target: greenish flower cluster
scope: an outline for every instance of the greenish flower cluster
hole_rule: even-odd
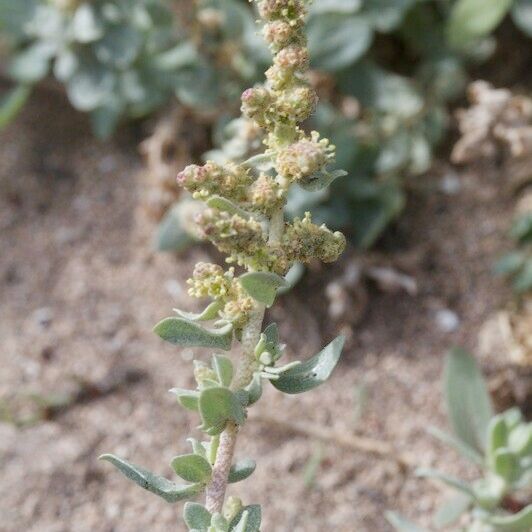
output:
[[[336,338],[317,354],[303,362],[297,361],[278,366],[284,350],[276,323],[271,323],[263,329],[264,310],[273,304],[280,290],[289,286],[285,275],[294,264],[315,259],[328,263],[336,260],[345,247],[344,235],[312,222],[309,212],[301,218],[286,221],[284,212],[290,187],[294,184],[322,189],[344,172],[329,172],[328,167],[334,160],[334,146],[314,132],[308,134],[297,125],[315,109],[316,96],[303,77],[309,62],[304,32],[305,6],[301,0],[259,0],[256,5],[265,22],[264,33],[274,55],[273,65],[266,73],[266,83],[243,92],[242,112],[265,130],[265,151],[244,161],[208,161],[204,166],[190,165],[177,175],[177,182],[207,206],[197,217],[196,226],[227,257],[226,261],[247,270],[238,274],[235,266],[225,270],[219,265],[201,262],[197,264],[188,283],[190,296],[211,300],[204,310],[196,314],[175,309],[179,316],[164,319],[153,329],[161,338],[175,345],[214,349],[210,365],[202,361],[194,361],[195,390],[171,389],[180,405],[197,413],[201,419],[200,429],[207,437],[206,442],[190,438],[193,453],[176,456],[170,466],[188,484],[177,484],[113,455],[102,456],[140,486],[170,502],[185,500],[205,491],[205,505],[187,501],[184,510],[184,520],[189,530],[196,532],[260,532],[261,508],[257,505],[244,505],[238,498],[226,498],[226,485],[246,479],[255,470],[255,462],[249,459],[234,462],[234,449],[240,427],[245,424],[248,408],[261,398],[264,381],[283,393],[296,394],[311,390],[326,381],[338,362],[344,343],[343,337]],[[233,351],[235,342],[237,357],[224,356],[220,351]],[[213,322],[205,328],[203,322]]]

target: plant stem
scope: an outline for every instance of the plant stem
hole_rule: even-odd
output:
[[[221,437],[213,469],[211,480],[206,490],[206,508],[210,513],[222,512],[228,480],[229,471],[232,464],[239,429],[235,423],[228,423]],[[265,311],[265,305],[257,303],[249,318],[247,325],[242,330],[242,356],[232,388],[236,390],[244,388],[250,383],[257,368],[257,362],[254,351],[260,337]],[[274,245],[280,242],[284,228],[284,205],[272,214],[269,229],[269,244]]]

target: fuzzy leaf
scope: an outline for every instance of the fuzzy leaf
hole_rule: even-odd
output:
[[[204,457],[196,454],[188,454],[177,456],[172,460],[171,465],[178,476],[189,482],[198,483],[205,483],[210,478],[212,471],[211,465],[209,463]]]
[[[240,207],[236,204],[229,200],[225,198],[220,196],[214,195],[208,199],[206,203],[208,207],[216,209],[231,214],[236,214],[245,219],[249,219],[251,216],[251,214]]]
[[[153,330],[158,335],[164,340],[176,345],[187,347],[191,346],[202,347],[217,348],[227,350],[231,349],[232,337],[232,325],[229,324],[219,329],[208,330],[193,322],[182,318],[170,317],[164,319],[155,326]]]
[[[104,454],[99,457],[99,459],[108,461],[116,467],[121,473],[141,487],[163,498],[168,502],[172,503],[193,497],[202,490],[202,486],[199,484],[183,485],[174,483],[163,477],[156,475],[145,469],[130,463],[122,459],[111,454]]]
[[[103,24],[98,18],[93,6],[85,3],[79,6],[73,16],[71,25],[71,29],[74,39],[81,43],[87,43],[95,41],[99,39],[103,36],[104,32]]]
[[[386,512],[386,518],[391,525],[399,532],[426,532],[425,530],[419,527],[402,516],[394,512]]]
[[[532,529],[532,503],[518,513],[507,516],[496,516],[486,517],[485,521],[495,527],[498,532],[523,532]]]
[[[238,424],[243,424],[245,420],[245,413],[242,405],[233,392],[226,388],[220,387],[214,387],[203,390],[200,395],[199,404],[199,409],[202,420],[202,430],[206,431],[211,436],[219,434],[223,431],[228,421],[233,421]]]
[[[323,189],[327,187],[333,183],[337,178],[346,176],[348,173],[343,170],[336,170],[332,172],[323,171],[318,174],[311,176],[306,180],[300,182],[299,184],[304,190],[312,192],[318,191]]]
[[[368,50],[374,35],[367,19],[356,15],[346,16],[340,13],[328,13],[310,18],[308,25],[308,38],[310,54],[313,68],[328,71],[334,71],[342,69],[354,63]]]
[[[515,453],[505,448],[501,448],[496,451],[493,459],[494,465],[494,472],[509,482],[514,482],[519,474],[519,465],[518,458]]]
[[[285,393],[294,394],[301,393],[313,389],[327,380],[336,366],[342,351],[345,339],[343,336],[339,336],[312,358],[296,366],[281,374],[277,380],[272,380],[272,385],[279,390]]]
[[[428,432],[435,437],[444,443],[452,447],[470,461],[478,465],[483,466],[484,464],[484,458],[478,451],[461,440],[434,427],[429,427]]]
[[[418,477],[427,478],[434,478],[439,480],[449,486],[459,491],[464,494],[469,496],[473,499],[476,499],[475,493],[471,487],[467,484],[459,479],[444,474],[436,470],[425,468],[420,468],[415,471],[415,473]]]
[[[232,532],[260,532],[261,518],[261,509],[260,505],[248,505],[241,509],[241,510],[233,519],[230,524],[229,530]]]
[[[255,373],[252,380],[249,385],[244,389],[248,394],[248,405],[252,405],[259,400],[262,394],[262,386],[261,377],[259,373]]]
[[[190,321],[207,321],[212,320],[216,318],[219,310],[221,309],[223,305],[220,301],[214,301],[205,308],[203,312],[199,313],[193,313],[182,311],[179,309],[172,309],[177,313],[183,318]]]
[[[256,466],[256,462],[251,459],[245,459],[237,462],[231,466],[228,479],[229,483],[235,483],[244,480],[250,476],[255,470]]]
[[[528,456],[532,456],[532,423],[527,423],[529,424],[522,423],[511,430],[508,440],[508,447],[514,452],[523,457]]]
[[[155,237],[155,246],[158,251],[163,251],[178,252],[182,251],[191,245],[194,240],[184,228],[181,205],[179,203],[168,211],[158,226]]]
[[[461,493],[459,493],[446,501],[437,511],[433,519],[434,526],[439,529],[449,526],[456,522],[463,513],[468,510],[472,503],[472,498],[468,495]]]
[[[172,388],[168,392],[175,394],[179,403],[185,408],[189,410],[196,411],[198,410],[199,392],[194,390],[189,390],[178,388]]]
[[[249,272],[239,277],[240,284],[252,298],[259,302],[265,304],[268,308],[273,304],[278,289],[287,285],[287,283],[285,279],[273,273],[267,272]]]
[[[457,48],[465,48],[474,41],[490,33],[502,20],[510,9],[514,0],[458,0],[453,6],[450,16],[447,31],[448,38],[451,45]]]
[[[230,359],[222,355],[215,354],[213,357],[212,364],[213,368],[217,375],[219,381],[222,386],[228,387],[231,383],[233,376],[233,365]]]
[[[467,445],[480,451],[484,451],[487,441],[487,429],[490,421],[493,416],[493,409],[486,385],[473,357],[464,350],[457,348],[451,351],[447,358],[444,373],[444,388],[449,420],[455,434]]]
[[[201,504],[192,502],[187,502],[184,506],[183,514],[184,520],[189,529],[194,530],[207,531],[210,526],[212,517],[209,511]]]

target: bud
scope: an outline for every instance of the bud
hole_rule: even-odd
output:
[[[273,101],[273,96],[269,90],[262,86],[248,89],[242,94],[241,101],[242,101],[241,110],[243,114],[254,121],[262,127],[267,127],[271,122],[269,116],[271,113],[271,108]]]
[[[192,278],[187,281],[189,288],[188,292],[191,296],[200,298],[203,297],[210,297],[214,299],[219,299],[227,296],[231,288],[234,272],[232,268],[226,273],[219,265],[201,262],[196,264],[194,269]]]
[[[215,371],[210,368],[204,363],[198,360],[194,360],[194,376],[197,384],[200,389],[203,385],[205,380],[210,380],[217,381],[217,376]]]
[[[291,225],[288,226],[283,237],[283,248],[293,261],[297,261],[305,263],[310,261],[313,257],[325,262],[334,262],[344,250],[346,245],[346,240],[343,234],[339,232],[332,232],[324,225],[318,226],[312,222],[310,213],[306,212],[303,219],[296,218]]]
[[[266,41],[274,51],[278,51],[293,42],[302,40],[302,37],[298,29],[293,27],[290,23],[282,20],[275,20],[268,23],[263,27],[263,35]]]
[[[280,50],[274,57],[274,65],[276,65],[283,70],[287,70],[292,72],[297,71],[301,72],[307,70],[309,66],[309,56],[307,46],[291,45]]]
[[[276,108],[277,112],[280,117],[299,122],[303,121],[310,117],[315,110],[318,102],[318,98],[314,89],[309,86],[302,85],[283,92],[276,102]]]
[[[229,496],[224,504],[223,509],[223,515],[227,521],[231,522],[238,514],[243,508],[243,504],[240,498],[232,496]]]
[[[249,201],[253,209],[255,209],[266,214],[270,213],[281,205],[284,200],[284,191],[276,181],[270,176],[265,174],[261,174],[250,188],[249,197]]]
[[[278,19],[285,19],[291,24],[296,24],[304,18],[305,14],[304,4],[299,0],[258,0],[258,8],[259,14],[264,20],[271,21]]]
[[[334,146],[331,146],[328,139],[319,139],[318,132],[311,132],[311,138],[305,138],[287,147],[280,152],[278,158],[278,170],[282,176],[293,180],[298,181],[311,176],[324,168],[330,161],[334,159]]]

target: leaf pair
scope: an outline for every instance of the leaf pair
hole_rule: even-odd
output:
[[[241,509],[233,519],[229,522],[219,513],[212,514],[202,505],[197,503],[187,502],[184,508],[184,519],[187,526],[190,531],[199,532],[206,532],[212,530],[216,532],[260,532],[261,512],[260,506],[256,505],[247,506]]]

